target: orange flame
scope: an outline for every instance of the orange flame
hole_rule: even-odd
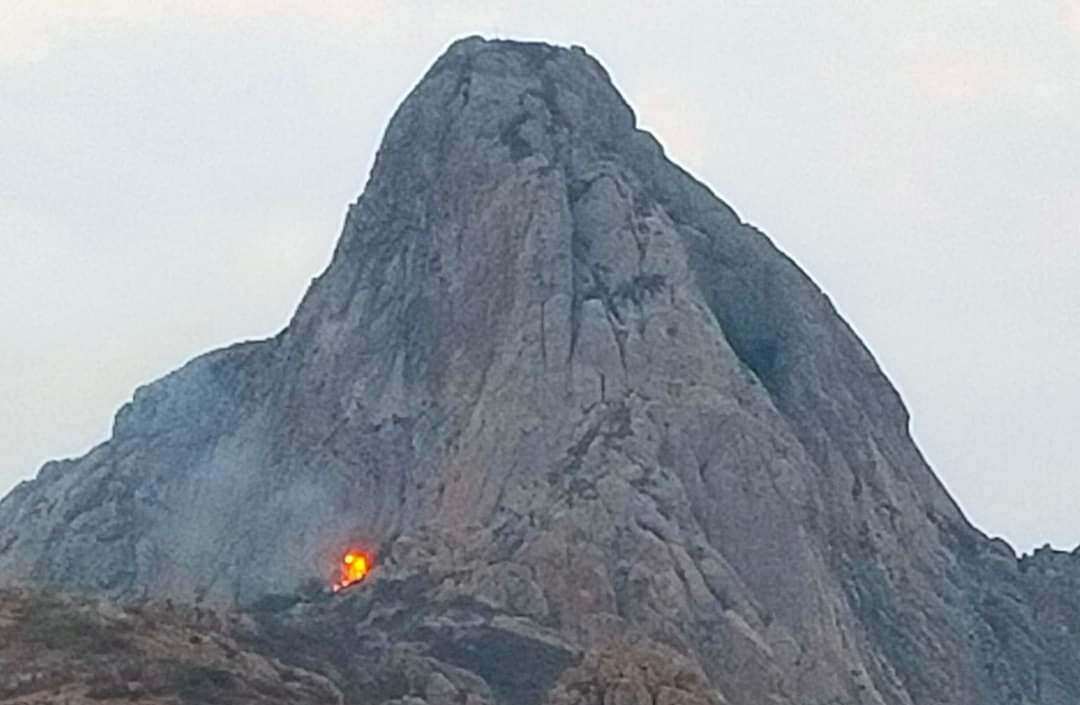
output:
[[[343,556],[340,568],[340,579],[332,585],[332,592],[337,592],[361,581],[367,576],[371,566],[370,557],[364,552],[357,550],[351,550]]]

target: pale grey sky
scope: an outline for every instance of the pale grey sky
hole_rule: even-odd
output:
[[[51,458],[80,454],[107,436],[113,413],[135,389],[203,351],[241,339],[272,335],[285,324],[309,280],[326,264],[347,205],[360,191],[389,113],[451,40],[471,33],[581,44],[598,57],[669,153],[769,235],[816,279],[870,346],[912,409],[914,433],[934,467],[976,524],[1025,550],[1048,541],[1068,549],[1080,543],[1080,368],[1075,351],[1080,347],[1080,0],[851,2],[421,3],[101,0],[0,0],[0,362],[0,494]]]

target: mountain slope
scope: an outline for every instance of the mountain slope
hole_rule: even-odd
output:
[[[217,615],[210,612],[162,606],[144,606],[121,609],[96,600],[63,598],[56,595],[0,590],[0,702],[26,705],[68,703],[136,703],[140,705],[218,703],[272,704],[285,703],[324,705],[343,702],[341,693],[324,677],[288,666],[243,647],[225,633]]]
[[[635,117],[598,63],[581,50],[471,38],[456,43],[440,58],[391,119],[365,192],[350,209],[331,265],[312,285],[287,329],[273,339],[217,351],[146,387],[117,415],[112,440],[78,460],[51,464],[0,503],[0,573],[4,581],[79,587],[126,600],[146,597],[242,604],[331,575],[342,549],[359,541],[380,555],[372,582],[356,590],[376,595],[379,581],[422,580],[412,608],[435,611],[426,622],[388,627],[387,638],[423,644],[433,625],[451,621],[452,643],[486,643],[506,620],[567,656],[531,685],[492,686],[503,671],[480,674],[495,699],[541,698],[581,658],[595,667],[631,646],[654,655],[681,654],[721,700],[732,703],[1074,703],[1080,692],[1068,661],[1053,657],[1031,585],[1008,546],[987,540],[967,523],[910,440],[907,411],[871,356],[816,286],[760,233],[668,159],[655,139],[635,127]],[[482,663],[456,663],[475,674]]]

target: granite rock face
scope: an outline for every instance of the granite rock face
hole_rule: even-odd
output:
[[[392,118],[364,193],[350,209],[331,264],[313,283],[288,327],[277,337],[213,352],[139,391],[117,416],[112,439],[80,459],[50,464],[0,503],[0,581],[84,589],[123,600],[153,598],[241,606],[330,577],[342,548],[357,542],[378,549],[376,574],[341,603],[296,605],[273,619],[291,645],[343,604],[372,603],[344,621],[380,644],[369,656],[386,664],[399,641],[414,660],[445,665],[422,680],[386,676],[383,689],[345,689],[403,702],[678,703],[888,705],[1035,703],[1074,705],[1080,697],[1076,572],[1026,569],[1007,546],[972,529],[910,440],[906,408],[873,359],[817,286],[761,233],[663,155],[597,62],[582,50],[471,38],[457,42],[438,60]],[[365,667],[355,654],[335,668],[339,682]],[[413,592],[378,589],[387,584],[415,585]]]

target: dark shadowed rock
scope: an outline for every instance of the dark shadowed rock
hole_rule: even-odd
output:
[[[343,702],[342,694],[324,676],[292,667],[241,646],[223,631],[220,619],[212,612],[164,605],[121,608],[96,600],[63,598],[50,594],[5,590],[0,592],[0,703],[35,705],[114,703],[198,705],[204,703],[241,703],[253,705],[277,705],[292,704],[331,705]]]
[[[51,464],[0,503],[0,573],[5,581],[69,586],[129,600],[146,596],[218,604],[252,604],[267,593],[290,593],[313,577],[328,581],[341,550],[356,540],[380,549],[374,578],[329,602],[304,602],[262,616],[247,636],[272,653],[324,674],[353,701],[655,704],[1073,704],[1080,698],[1074,565],[1026,564],[970,526],[913,445],[903,402],[824,294],[762,234],[663,155],[596,61],[582,50],[471,38],[457,42],[438,60],[391,120],[364,193],[350,209],[331,264],[313,283],[288,327],[273,339],[215,351],[141,390],[117,416],[112,440],[78,460]]]

